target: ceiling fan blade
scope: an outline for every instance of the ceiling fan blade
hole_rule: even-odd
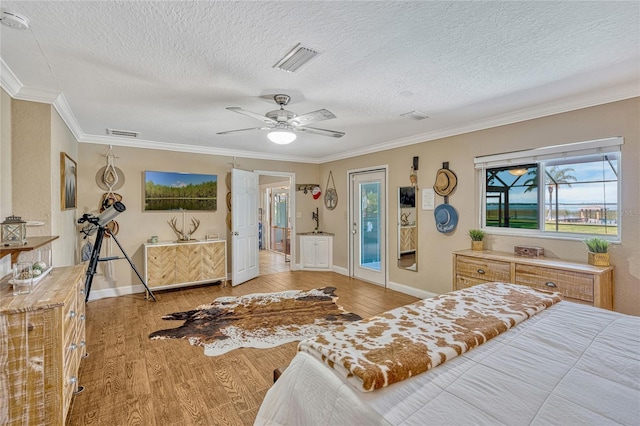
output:
[[[294,131],[308,133],[337,138],[339,138],[345,135],[345,133],[337,131],[316,128],[310,127],[294,127],[293,129]]]
[[[331,112],[325,109],[315,111],[292,118],[288,121],[290,125],[303,126],[315,122],[336,118],[336,116]]]
[[[253,118],[257,119],[265,123],[270,124],[274,124],[277,122],[276,121],[263,115],[258,114],[247,110],[245,110],[239,107],[227,107],[226,109],[230,111],[234,112]]]
[[[262,130],[269,130],[272,128],[268,127],[258,127],[256,128],[251,128],[234,130],[221,132],[217,132],[216,134],[221,135],[229,134],[247,131]]]

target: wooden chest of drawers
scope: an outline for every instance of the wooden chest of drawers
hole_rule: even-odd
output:
[[[50,275],[37,284],[32,293],[13,297],[7,278],[0,281],[0,390],[0,424],[21,425],[42,424],[63,425],[74,393],[78,388],[78,372],[81,359],[85,352],[85,314],[84,291],[85,265],[79,265],[52,269]]]
[[[541,257],[537,258],[525,258],[502,252],[464,250],[453,253],[453,286],[456,290],[487,282],[497,281],[508,282],[561,292],[566,300],[581,303],[612,310],[613,304],[614,270],[612,266],[602,267]]]

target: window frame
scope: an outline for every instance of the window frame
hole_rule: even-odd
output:
[[[596,235],[613,243],[620,243],[622,239],[622,178],[622,163],[621,148],[625,141],[621,136],[596,140],[559,145],[520,151],[475,157],[474,162],[477,180],[479,184],[480,203],[479,214],[477,219],[479,228],[490,234],[513,236],[519,236],[565,240],[582,240]],[[503,167],[513,167],[530,164],[538,164],[539,170],[543,170],[555,161],[594,155],[617,154],[618,165],[617,170],[617,235],[585,234],[550,231],[545,231],[545,219],[546,203],[544,190],[537,190],[539,225],[539,229],[513,228],[486,226],[486,218],[487,198],[486,183],[487,169]],[[538,188],[544,188],[545,184],[541,184],[543,173],[538,173]]]

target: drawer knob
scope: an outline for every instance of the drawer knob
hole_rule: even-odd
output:
[[[76,316],[76,312],[74,311],[70,311],[69,316],[70,318],[74,318]]]
[[[78,380],[77,377],[73,376],[69,378],[69,383],[72,384],[76,384]]]
[[[77,348],[77,344],[73,343],[71,343],[69,347],[70,350],[72,351],[76,349]]]
[[[556,288],[558,286],[553,282],[547,282],[544,284],[548,287]]]
[[[85,314],[81,314],[80,316],[80,320],[83,321],[86,319],[86,315]]]
[[[86,343],[84,340],[80,342],[80,346],[83,347],[87,344]]]
[[[479,268],[477,271],[478,274],[485,274],[485,271],[484,270]]]

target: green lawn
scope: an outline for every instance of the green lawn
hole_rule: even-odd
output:
[[[611,235],[618,235],[618,230],[617,226],[609,225],[608,226],[592,224],[572,223],[558,223],[558,232],[582,234]],[[529,229],[537,229],[537,221],[515,220],[511,220],[510,224],[510,228]],[[545,231],[551,232],[555,231],[556,222],[545,222]],[[487,227],[497,227],[497,221],[493,221],[487,220]]]
[[[558,223],[558,232],[577,233],[589,234],[608,235],[618,235],[618,230],[617,226],[610,225],[604,226],[605,225],[582,224],[568,224]],[[545,222],[545,231],[555,231],[555,222]]]

